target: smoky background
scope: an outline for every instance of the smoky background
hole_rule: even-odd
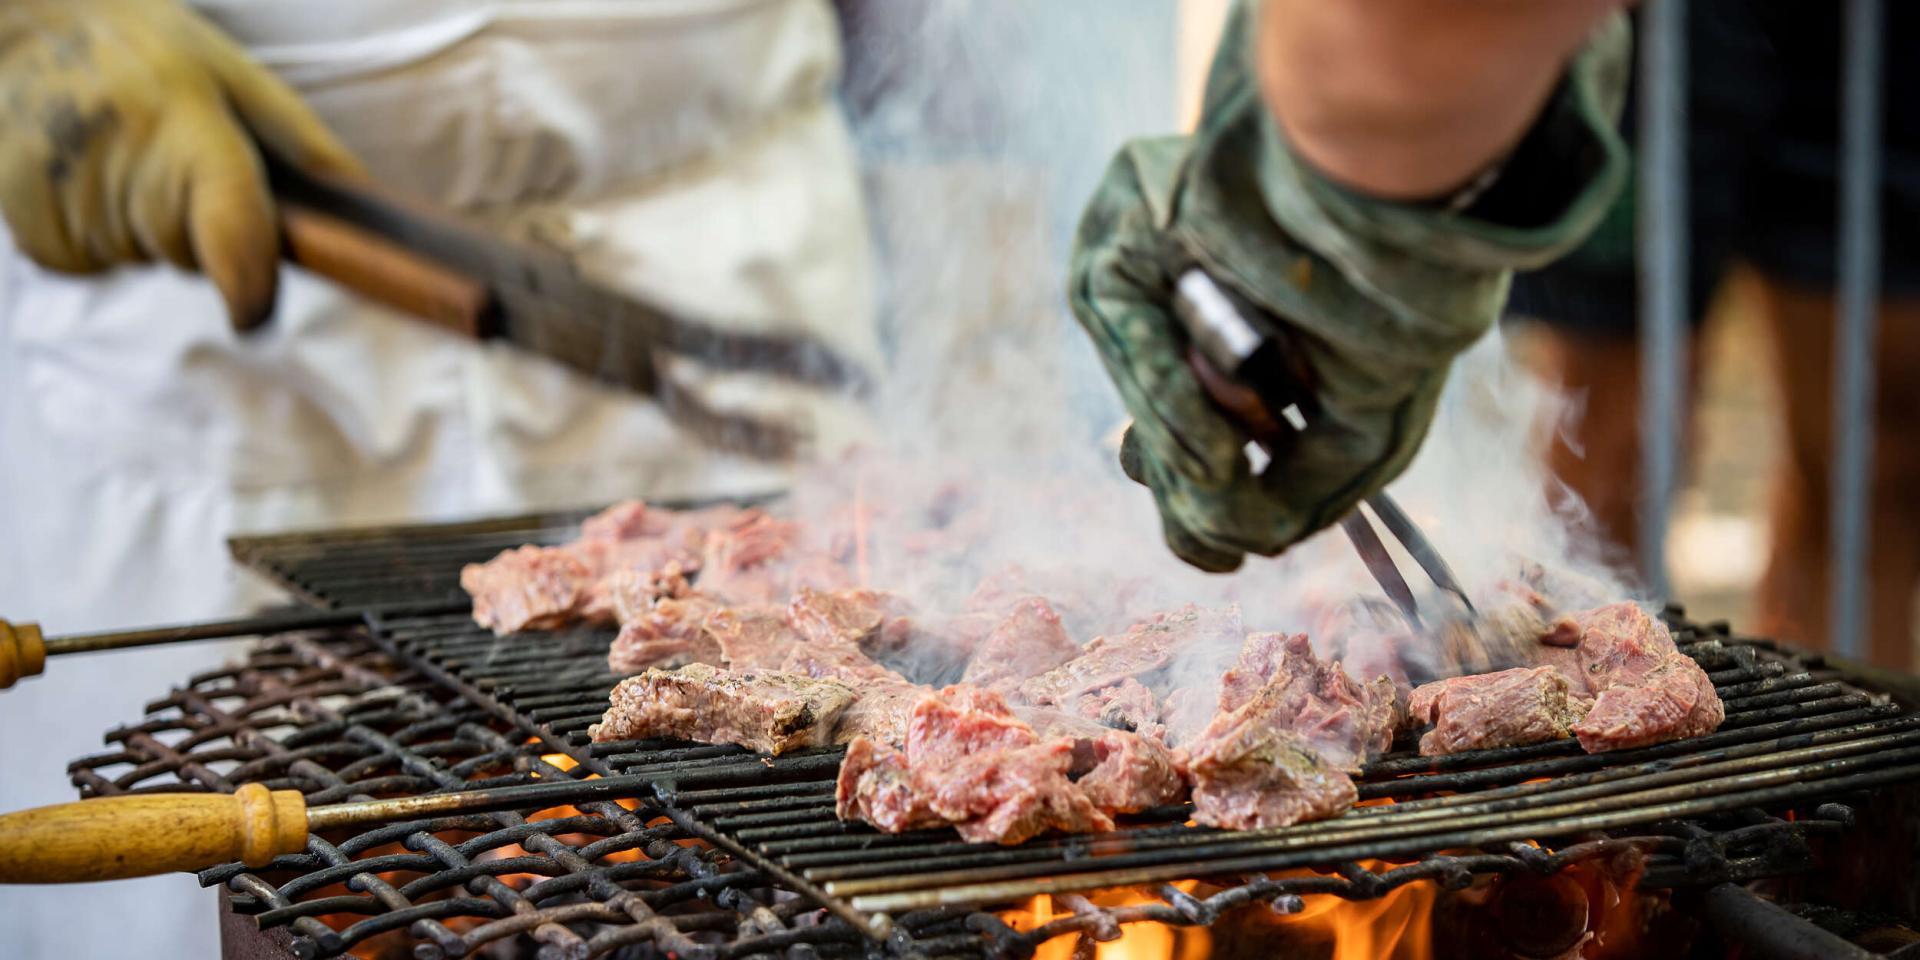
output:
[[[982,582],[1011,579],[1053,599],[1079,642],[1180,603],[1239,604],[1248,630],[1307,632],[1325,655],[1328,631],[1353,625],[1335,614],[1359,598],[1385,599],[1339,531],[1323,532],[1275,559],[1253,557],[1234,575],[1204,575],[1177,561],[1164,546],[1150,495],[1121,474],[1113,453],[1126,412],[1064,302],[1066,263],[1077,218],[1114,151],[1130,137],[1178,132],[1190,119],[1212,39],[1196,36],[1177,5],[1153,0],[848,2],[839,3],[847,49],[843,94],[859,151],[880,278],[883,337],[889,367],[874,402],[876,433],[861,449],[803,477],[793,502],[802,517],[835,515],[851,502],[862,547],[861,568],[873,586],[900,592],[924,612],[958,612]],[[1545,444],[1579,408],[1524,371],[1496,331],[1457,362],[1428,441],[1408,473],[1389,488],[1441,549],[1479,605],[1512,602],[1504,590],[1530,562],[1581,585],[1579,599],[1615,599],[1636,593],[1599,546],[1582,504],[1547,478]],[[1238,648],[1183,656],[1177,685],[1212,685]],[[1375,662],[1362,630],[1349,630],[1339,653],[1350,661]],[[1410,559],[1398,556],[1416,591],[1431,587]],[[1450,609],[1428,589],[1422,608]]]

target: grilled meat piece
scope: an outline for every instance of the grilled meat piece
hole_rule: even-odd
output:
[[[463,568],[460,579],[462,588],[473,598],[472,616],[477,623],[501,635],[528,629],[552,629],[572,622],[596,576],[596,572],[565,548],[529,546],[508,550],[483,564],[470,564]]]
[[[892,683],[910,683],[905,677],[874,660],[853,643],[815,643],[802,641],[791,647],[781,666],[783,671],[819,678],[836,678],[854,684],[873,682]]]
[[[1066,777],[1073,758],[1073,744],[1058,740],[1018,748],[986,751],[961,757],[948,766],[919,764],[930,809],[951,822],[964,839],[977,843],[1016,844],[1051,830],[1075,833],[1111,831],[1114,827],[1112,819],[1098,809],[1089,797]]]
[[[1292,731],[1266,726],[1254,716],[1241,716],[1230,726],[1213,733],[1188,753],[1188,769],[1193,782],[1193,819],[1199,823],[1230,829],[1254,829],[1274,827],[1337,816],[1352,806],[1358,793],[1350,777]]]
[[[673,670],[650,669],[615,686],[604,720],[588,729],[594,741],[656,738],[739,744],[764,754],[777,755],[789,749],[828,744],[839,715],[857,698],[853,688],[841,682],[783,674],[736,674],[705,664],[693,664]]]
[[[708,533],[704,541],[701,590],[733,604],[784,604],[798,589],[841,590],[853,586],[853,574],[833,555],[804,543],[806,530],[793,521],[779,519],[759,511],[750,511],[734,523]]]
[[[1571,736],[1571,726],[1587,714],[1593,702],[1579,692],[1570,693],[1566,678],[1551,667],[1532,667],[1437,681],[1419,687],[1412,694],[1411,712],[1414,720],[1434,726],[1420,741],[1420,754],[1432,756],[1472,750],[1539,743]]]
[[[1716,730],[1724,718],[1724,708],[1710,680],[1696,662],[1677,650],[1665,625],[1632,603],[1617,603],[1573,615],[1583,633],[1577,650],[1581,677],[1595,697],[1592,710],[1571,729],[1588,753],[1632,748],[1705,734]]]
[[[911,772],[904,752],[895,747],[864,736],[856,736],[850,742],[838,773],[836,784],[836,814],[839,819],[863,821],[889,833],[942,826],[947,822],[929,807],[928,794]]]
[[[1065,739],[1074,742],[1074,763],[1068,775],[1099,809],[1108,813],[1130,813],[1180,801],[1186,791],[1185,774],[1174,752],[1157,738],[1110,727],[1089,719],[1048,708],[1022,707],[1013,711],[1043,740]]]
[[[1255,634],[1248,637],[1238,663],[1223,676],[1219,713],[1199,737],[1200,742],[1215,738],[1248,719],[1295,734],[1340,769],[1357,770],[1366,757],[1390,749],[1395,724],[1394,687],[1390,680],[1364,686],[1353,681],[1337,662],[1317,659],[1305,635]]]
[[[1179,801],[1186,792],[1187,784],[1176,755],[1159,740],[1152,737],[1120,730],[1109,730],[1088,741],[1095,765],[1073,781],[1096,807],[1107,813],[1132,813]]]
[[[804,587],[795,593],[787,609],[788,622],[808,644],[856,645],[877,632],[889,615],[894,600],[878,591],[859,589],[824,592]]]
[[[660,570],[621,570],[601,580],[594,589],[604,591],[616,622],[624,624],[643,616],[660,600],[688,597],[693,591],[686,572],[675,564]]]
[[[1692,659],[1676,652],[1665,657],[1626,684],[1613,686],[1595,698],[1592,710],[1572,728],[1583,749],[1592,753],[1633,748],[1712,733],[1725,718],[1723,705],[1706,674]]]
[[[609,648],[608,663],[610,671],[619,674],[633,673],[649,667],[671,668],[693,663],[716,665],[725,663],[722,648],[706,625],[708,618],[720,609],[712,599],[697,594],[658,600],[644,611],[627,619]]]
[[[836,786],[836,809],[843,819],[861,819],[890,832],[948,822],[970,841],[1016,843],[1050,829],[1080,831],[1112,829],[1112,821],[1071,777],[1078,741],[1070,737],[1041,738],[1034,728],[1013,713],[999,694],[973,687],[957,686],[921,696],[910,711],[904,746],[898,751],[866,736],[853,739]],[[1123,802],[1139,802],[1153,786],[1147,775],[1122,768],[1134,756],[1122,753],[1127,745],[1115,743],[1105,749],[1115,757],[1104,781],[1096,781],[1105,796]]]
[[[1073,712],[1107,727],[1134,732],[1164,740],[1167,731],[1162,722],[1162,705],[1149,689],[1133,678],[1127,678],[1112,686],[1080,695],[1073,704]]]
[[[1064,664],[1082,652],[1062,626],[1060,618],[1046,599],[1028,595],[1007,605],[1004,618],[994,624],[974,651],[962,677],[963,683],[1013,694],[1025,680]]]
[[[1021,684],[1020,697],[1031,703],[1044,706],[1071,706],[1081,694],[1090,693],[1131,678],[1139,678],[1162,670],[1180,653],[1214,648],[1225,641],[1241,639],[1243,632],[1238,608],[1210,609],[1188,604],[1174,611],[1156,615],[1133,625],[1125,633],[1094,638],[1079,656]]]
[[[900,747],[906,745],[909,720],[914,706],[931,692],[927,687],[904,682],[880,680],[854,683],[859,698],[840,717],[834,732],[834,743],[848,743],[859,737],[864,737],[885,745]]]
[[[776,607],[721,607],[710,613],[704,622],[704,629],[713,637],[726,667],[736,671],[777,671],[800,641],[799,635],[788,625],[783,611]]]
[[[462,569],[461,585],[474,599],[473,615],[477,623],[502,635],[524,629],[550,629],[581,621],[612,622],[618,598],[610,578],[625,571],[655,572],[684,577],[699,569],[702,560],[701,545],[708,530],[734,521],[744,512],[735,506],[688,512],[663,511],[634,500],[609,508],[583,522],[580,539],[560,546],[525,546],[504,552],[483,564],[471,564]]]

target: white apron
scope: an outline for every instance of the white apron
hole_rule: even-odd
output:
[[[40,270],[7,248],[0,272],[0,617],[37,621],[59,633],[238,613],[272,594],[230,567],[223,538],[237,532],[465,516],[651,496],[760,492],[785,483],[786,469],[714,453],[680,432],[653,406],[502,346],[481,347],[398,318],[293,270],[284,271],[279,311],[268,329],[242,341],[227,329],[219,298],[201,279],[155,266],[78,280]],[[782,322],[808,329],[877,367],[866,230],[850,141],[832,97],[838,66],[837,30],[825,0],[566,0],[502,3],[444,0],[215,0],[206,11],[298,89],[382,181],[570,250],[590,275],[684,310],[766,326]],[[101,730],[140,718],[144,702],[235,651],[199,645],[55,661],[0,700],[0,810],[71,799],[64,762],[101,749]],[[0,957],[65,959],[125,956],[132,937],[153,956],[205,956],[214,950],[213,898],[185,876],[84,888],[9,889],[0,898]],[[848,404],[680,366],[718,404],[801,413],[827,450],[857,433],[862,422]]]

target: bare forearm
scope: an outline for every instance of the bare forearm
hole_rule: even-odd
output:
[[[1560,78],[1566,64],[1604,16],[1626,4],[1626,0],[1264,0],[1254,50],[1263,95],[1297,154],[1324,174],[1355,189],[1389,199],[1424,199],[1453,191],[1502,158],[1521,139]]]

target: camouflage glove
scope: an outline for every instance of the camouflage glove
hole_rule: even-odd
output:
[[[1337,520],[1404,470],[1424,437],[1452,359],[1485,332],[1502,309],[1512,268],[1542,264],[1576,244],[1601,218],[1625,176],[1626,154],[1613,128],[1625,77],[1627,38],[1624,18],[1613,18],[1580,55],[1527,141],[1551,144],[1534,163],[1518,150],[1500,175],[1532,209],[1518,217],[1491,219],[1434,206],[1387,202],[1354,194],[1303,166],[1291,155],[1246,66],[1247,14],[1244,5],[1231,18],[1212,69],[1198,131],[1191,136],[1136,140],[1120,150],[1083,217],[1071,261],[1069,299],[1134,419],[1121,454],[1128,475],[1152,489],[1172,551],[1202,570],[1231,571],[1250,553],[1272,555]],[[1313,422],[1279,460],[1255,475],[1244,452],[1248,436],[1216,410],[1186,364],[1187,337],[1168,306],[1179,274],[1197,265],[1280,328],[1309,376],[1318,407]]]
[[[359,165],[290,88],[251,59],[216,28],[173,0],[13,0],[0,7],[0,92],[4,92],[5,123],[0,125],[0,210],[22,252],[50,269],[88,273],[124,263],[161,259],[206,273],[222,293],[235,326],[245,328],[263,321],[272,310],[278,269],[278,228],[255,140],[289,162],[320,172],[355,173]]]

